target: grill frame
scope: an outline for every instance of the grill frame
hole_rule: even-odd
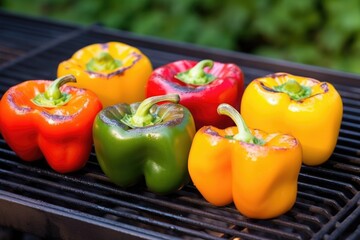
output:
[[[81,47],[96,42],[121,41],[139,48],[149,57],[155,67],[173,61],[185,58],[198,60],[208,58],[224,62],[233,62],[239,65],[245,73],[246,83],[257,77],[280,71],[306,76],[333,83],[338,89],[344,100],[344,117],[337,146],[329,161],[320,167],[302,166],[299,181],[299,192],[296,204],[290,212],[278,218],[264,221],[246,219],[236,212],[233,205],[220,208],[214,207],[204,201],[194,187],[190,184],[177,193],[167,196],[156,196],[146,191],[143,184],[127,189],[121,189],[110,183],[100,170],[93,152],[85,169],[76,173],[65,175],[55,173],[42,161],[30,164],[20,161],[0,137],[0,225],[31,233],[44,238],[79,239],[84,238],[84,231],[88,239],[112,239],[124,237],[138,239],[198,238],[205,239],[227,238],[260,239],[276,238],[281,239],[334,239],[345,236],[352,240],[359,237],[360,201],[360,118],[360,76],[317,67],[264,58],[242,53],[209,48],[148,37],[139,36],[128,32],[107,29],[100,26],[81,27],[42,19],[29,18],[0,11],[0,23],[12,21],[14,34],[20,36],[30,35],[46,26],[49,30],[49,36],[46,30],[38,42],[39,46],[25,49],[21,54],[0,65],[0,91],[1,95],[12,85],[28,79],[51,79],[55,77],[57,63],[70,57],[72,53]],[[0,26],[0,34],[4,33]]]

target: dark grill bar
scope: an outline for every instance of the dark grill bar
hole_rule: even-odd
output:
[[[296,203],[289,212],[277,218],[268,220],[254,220],[243,217],[232,205],[224,207],[214,207],[204,200],[193,185],[189,184],[177,193],[165,196],[154,195],[141,184],[128,189],[122,189],[109,182],[102,172],[93,153],[84,169],[72,174],[63,175],[52,171],[43,160],[32,164],[21,161],[0,137],[0,226],[32,234],[41,238],[82,239],[249,239],[360,239],[360,233],[360,92],[360,76],[326,69],[267,59],[235,52],[204,48],[192,45],[136,36],[130,33],[106,29],[100,26],[93,26],[86,28],[14,15],[0,11],[0,96],[11,86],[29,79],[55,79],[58,62],[68,58],[78,49],[92,43],[114,41],[120,41],[140,48],[151,60],[155,67],[180,59],[199,59],[210,58],[219,61],[236,63],[244,70],[247,84],[253,79],[271,73],[281,71],[315,78],[333,83],[342,96],[344,105],[344,115],[339,138],[334,152],[327,163],[317,167],[302,166],[298,185],[299,189]]]
[[[76,30],[77,28],[73,26],[55,24],[48,22],[40,21],[33,19],[28,19],[24,18],[20,19],[16,18],[12,15],[2,14],[0,21],[1,44],[0,49],[0,66],[25,55],[29,52],[39,48],[47,43],[64,36]],[[32,24],[28,24],[30,20]]]

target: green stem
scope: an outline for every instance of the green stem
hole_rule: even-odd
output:
[[[151,107],[157,103],[166,101],[178,103],[180,100],[180,98],[178,94],[167,94],[169,95],[165,95],[150,97],[141,102],[136,111],[134,114],[127,114],[121,119],[121,123],[122,122],[131,128],[142,127],[153,125],[162,121],[162,120],[159,116],[155,114],[151,114],[150,111]]]
[[[235,123],[238,129],[238,133],[230,138],[243,142],[255,144],[259,145],[263,145],[264,141],[261,139],[256,138],[254,135],[252,135],[244,120],[238,111],[230,105],[228,104],[223,103],[218,106],[217,110],[218,114],[229,116]]]
[[[188,84],[199,85],[204,85],[208,84],[216,79],[216,76],[213,75],[205,72],[204,69],[207,67],[212,68],[214,64],[215,63],[211,60],[203,60],[199,62],[198,62],[194,67],[184,72],[182,72],[178,73],[175,77],[176,78],[183,82]]]
[[[69,102],[71,98],[71,94],[66,93],[60,91],[60,87],[65,84],[69,82],[76,82],[76,80],[75,76],[71,75],[65,75],[53,81],[49,87],[45,90],[45,92],[37,94],[31,101],[38,106],[42,107],[53,108],[64,105],[68,102]]]
[[[289,79],[289,80],[282,84],[274,87],[275,90],[281,92],[288,94],[291,99],[298,101],[308,97],[311,95],[311,88],[300,84],[295,80],[293,79]]]
[[[86,64],[86,69],[89,71],[95,72],[110,71],[118,68],[121,67],[122,63],[122,62],[113,58],[108,52],[102,51],[101,51],[93,58]]]

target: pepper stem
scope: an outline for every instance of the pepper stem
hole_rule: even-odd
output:
[[[58,78],[51,83],[45,91],[45,92],[37,94],[31,101],[36,105],[41,107],[52,108],[53,108],[64,105],[68,102],[69,102],[71,98],[71,94],[63,92],[60,91],[60,87],[65,84],[69,82],[76,82],[76,77],[70,74],[71,75],[66,75],[59,78]]]
[[[274,87],[275,90],[281,92],[288,94],[291,99],[298,101],[305,98],[309,97],[311,94],[311,88],[300,84],[295,80],[293,79],[289,79],[289,80],[282,84]]]
[[[101,51],[93,58],[86,64],[86,68],[88,71],[97,72],[110,71],[119,68],[122,64],[123,63],[119,60],[114,59],[109,53],[105,51]]]
[[[238,129],[238,133],[230,138],[243,142],[260,145],[263,145],[265,142],[261,139],[257,138],[253,135],[251,133],[244,120],[240,114],[235,108],[228,104],[223,103],[218,106],[217,110],[218,114],[223,115],[229,116],[235,123]]]
[[[162,121],[162,120],[158,115],[150,113],[150,111],[151,107],[157,103],[166,101],[178,103],[180,100],[180,98],[178,94],[167,94],[169,95],[165,95],[150,97],[141,102],[136,111],[134,114],[127,114],[121,119],[121,123],[122,122],[131,128],[142,127],[153,125],[158,123]]]
[[[216,79],[216,76],[215,76],[204,71],[205,67],[209,67],[211,69],[215,63],[211,60],[203,60],[199,62],[194,66],[194,67],[186,71],[178,73],[175,77],[176,78],[181,81],[188,84],[199,85],[205,85],[210,83]]]

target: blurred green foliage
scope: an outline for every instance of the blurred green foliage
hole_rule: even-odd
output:
[[[131,31],[140,34],[156,36],[169,39],[194,43],[202,45],[239,51],[308,64],[322,66],[355,73],[360,73],[360,1],[356,0],[339,1],[335,0],[302,0],[298,1],[282,0],[137,0],[32,0],[2,0],[0,6],[11,11],[29,15],[46,17],[83,24],[100,23],[107,27]]]

